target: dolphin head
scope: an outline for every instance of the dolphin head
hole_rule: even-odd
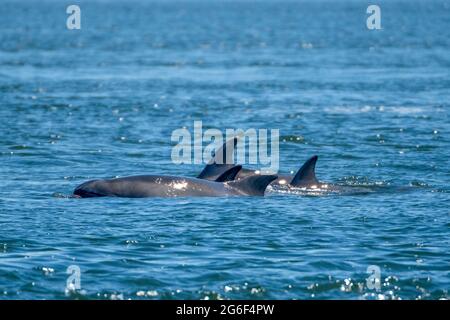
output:
[[[104,180],[92,180],[84,183],[75,188],[74,192],[74,195],[84,198],[93,197],[99,197],[106,196],[108,195],[106,187],[107,182]]]

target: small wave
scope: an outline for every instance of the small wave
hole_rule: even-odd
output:
[[[56,192],[52,194],[52,197],[57,198],[63,199],[67,199],[80,198],[79,196],[72,194],[67,194]]]
[[[346,186],[367,187],[378,187],[389,186],[390,184],[389,182],[385,181],[371,181],[368,177],[364,176],[346,176],[340,179],[339,179],[337,183]]]
[[[366,194],[371,193],[376,191],[370,188],[366,187],[351,186],[332,184],[326,184],[319,187],[310,188],[302,187],[282,186],[272,187],[271,191],[275,193],[306,196],[319,196],[342,195],[351,195]]]
[[[427,183],[422,181],[414,180],[409,183],[409,186],[413,187],[426,188],[430,187],[431,186]]]
[[[378,106],[374,106],[366,105],[364,106],[334,106],[325,108],[325,112],[336,114],[354,114],[375,112],[392,113],[402,115],[420,114],[430,110],[430,107],[412,106],[384,106],[382,105]]]
[[[291,135],[283,135],[285,136],[281,136],[280,139],[283,142],[291,142],[299,144],[303,144],[306,142],[304,137],[303,136]]]

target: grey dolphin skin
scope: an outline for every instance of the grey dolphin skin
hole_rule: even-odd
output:
[[[315,155],[307,160],[295,175],[277,175],[277,178],[270,184],[273,186],[283,186],[287,185],[292,187],[305,188],[315,188],[328,187],[329,184],[319,182],[315,174],[315,168],[318,157]],[[218,149],[214,156],[198,176],[199,179],[214,180],[233,166],[232,161],[232,156],[237,143],[237,138],[233,138],[224,143],[222,147]],[[261,175],[260,171],[242,168],[235,177],[238,180],[257,175]]]
[[[221,148],[216,151],[213,157],[197,177],[197,178],[201,179],[210,180],[215,180],[226,171],[235,166],[233,162],[233,153],[238,141],[236,137],[229,140],[224,143]],[[241,170],[250,171],[246,169],[241,168]]]
[[[148,175],[134,176],[112,179],[91,180],[80,185],[74,190],[74,195],[82,198],[93,197],[106,197],[104,196],[117,197],[139,198],[148,197],[191,197],[196,196],[200,197],[237,196],[263,196],[266,188],[277,176],[273,175],[261,176],[252,176],[239,180],[234,180],[242,166],[233,166],[220,175],[213,181],[184,177],[174,176]]]

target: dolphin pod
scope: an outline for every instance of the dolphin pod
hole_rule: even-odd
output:
[[[316,177],[315,168],[318,156],[314,155],[305,162],[295,175],[278,175],[271,183],[272,186],[285,186],[297,188],[328,188],[333,187],[329,184],[320,182]],[[233,153],[237,143],[237,138],[234,138],[224,143],[222,147],[218,149],[214,156],[198,176],[199,179],[214,180],[234,166],[231,163]],[[237,174],[235,178],[237,180],[243,179],[250,176],[261,175],[260,171],[242,168]]]
[[[216,151],[215,155],[196,178],[190,177],[155,175],[145,175],[133,176],[111,179],[98,179],[85,182],[78,186],[73,192],[76,197],[86,198],[91,197],[126,197],[131,198],[154,197],[187,197],[202,196],[206,197],[231,196],[264,196],[266,188],[270,185],[275,187],[284,186],[292,188],[321,189],[334,189],[338,187],[329,184],[320,182],[316,177],[315,168],[318,157],[314,156],[308,159],[302,166],[295,175],[265,175],[256,170],[246,169],[239,165],[232,164],[232,158],[237,142],[237,137],[226,142]]]
[[[263,196],[267,186],[278,177],[274,175],[259,176],[255,175],[238,180],[235,180],[236,174],[241,170],[241,166],[233,166],[225,171],[213,181],[187,177],[155,175],[144,175],[110,179],[101,179],[88,181],[78,186],[74,191],[74,195],[81,198],[96,197],[125,197],[132,198],[155,197],[187,197],[202,196],[206,197],[231,196]]]

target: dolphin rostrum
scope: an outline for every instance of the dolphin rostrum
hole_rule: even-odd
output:
[[[234,180],[242,166],[232,166],[220,174],[214,181],[210,181],[201,179],[175,176],[151,175],[145,175],[125,177],[121,178],[92,180],[79,185],[74,191],[74,195],[81,197],[105,197],[103,196],[136,198],[149,197],[178,197],[209,196],[213,197],[222,196],[263,196],[266,188],[270,183],[278,177],[275,175],[256,175],[238,180]]]

